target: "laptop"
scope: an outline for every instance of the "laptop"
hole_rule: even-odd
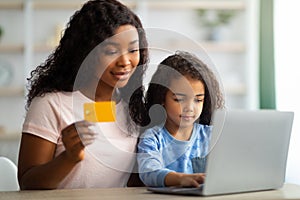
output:
[[[160,187],[148,187],[149,191],[160,193],[178,194],[187,195],[199,195],[204,196],[247,192],[276,189],[281,188],[285,180],[286,165],[290,138],[294,116],[294,112],[286,112],[274,110],[257,110],[253,111],[241,110],[217,110],[213,116],[213,126],[210,144],[210,150],[207,156],[206,168],[205,172],[206,176],[205,182],[198,188]]]

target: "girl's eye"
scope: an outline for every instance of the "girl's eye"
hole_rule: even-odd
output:
[[[139,52],[139,49],[138,48],[134,48],[134,49],[129,50],[129,53],[134,53]]]
[[[203,99],[195,99],[195,102],[200,103],[198,102],[203,102],[205,100]]]

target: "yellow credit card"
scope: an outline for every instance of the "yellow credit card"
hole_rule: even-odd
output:
[[[84,103],[84,119],[91,122],[111,122],[115,121],[116,114],[116,110],[115,106],[116,106],[114,101],[106,101],[102,102]]]

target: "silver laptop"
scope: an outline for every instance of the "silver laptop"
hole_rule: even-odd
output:
[[[210,151],[207,157],[206,168],[206,177],[205,182],[201,187],[197,188],[159,187],[149,187],[148,190],[153,192],[192,195],[211,195],[237,193],[264,190],[277,189],[283,186],[285,178],[286,165],[294,114],[293,112],[284,112],[273,110],[258,110],[254,111],[238,110],[219,110],[214,113],[213,120],[213,127],[210,144]]]

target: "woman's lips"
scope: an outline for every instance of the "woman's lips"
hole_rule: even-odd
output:
[[[120,80],[128,79],[130,75],[130,71],[127,71],[123,72],[112,72],[111,74],[116,78]]]

